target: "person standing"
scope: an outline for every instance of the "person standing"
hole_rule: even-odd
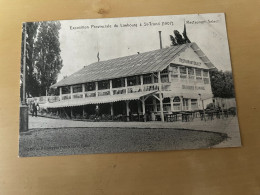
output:
[[[39,104],[34,101],[32,105],[32,116],[38,117],[37,116],[37,105]]]

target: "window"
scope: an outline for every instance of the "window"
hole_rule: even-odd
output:
[[[194,80],[195,77],[193,76],[195,75],[194,70],[193,68],[188,68],[188,73],[189,79],[190,79]]]
[[[186,79],[187,77],[186,67],[180,67],[180,78],[182,79]]]
[[[164,83],[169,82],[169,77],[167,68],[162,71],[161,72],[161,82]]]
[[[125,87],[125,78],[116,78],[118,79],[113,79],[112,82],[112,87],[115,88]]]
[[[109,89],[110,88],[110,84],[109,80],[104,80],[106,81],[99,81],[98,84],[98,90]]]
[[[151,84],[152,82],[152,74],[145,74],[147,75],[143,75],[143,84]]]
[[[169,112],[171,111],[170,98],[164,98],[163,101],[163,110]]]
[[[204,70],[203,71],[203,77],[209,77],[208,71]]]
[[[204,82],[204,84],[209,84],[209,78],[203,78]]]
[[[181,100],[179,96],[175,96],[177,97],[174,97],[173,102],[173,107],[174,111],[180,111],[181,110],[181,106],[180,102]]]
[[[196,75],[197,77],[201,77],[202,76],[201,71],[201,69],[196,69]]]
[[[78,93],[82,92],[82,85],[76,85],[72,87],[73,89],[73,93]]]
[[[158,83],[158,73],[154,73],[153,75],[154,79],[154,83]]]
[[[197,99],[191,99],[191,109],[193,110],[197,110],[198,108],[198,103]]]
[[[62,94],[69,94],[70,92],[70,86],[64,86],[66,87],[62,87]]]
[[[140,76],[130,76],[132,77],[128,77],[127,80],[127,85],[130,86],[140,85],[141,84],[140,80]]]
[[[92,91],[96,90],[96,87],[95,82],[89,82],[91,83],[86,83],[85,86],[85,91]]]
[[[178,79],[179,75],[178,68],[177,66],[173,66],[172,69],[172,74],[171,75],[172,79],[176,79],[174,80]]]
[[[174,111],[180,111],[181,110],[181,106],[180,103],[173,103],[173,107]]]
[[[202,77],[201,69],[196,69],[196,79],[198,83],[202,83],[203,82]]]
[[[189,99],[184,98],[183,101],[183,110],[188,110],[189,109],[188,100]]]

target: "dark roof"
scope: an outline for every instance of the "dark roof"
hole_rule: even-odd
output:
[[[199,48],[196,43],[189,43],[181,45],[175,46],[147,52],[128,56],[97,62],[93,63],[85,67],[55,84],[50,87],[57,87],[71,85],[79,84],[89,82],[118,78],[149,73],[161,71],[167,67],[176,56],[179,52],[183,50],[189,46],[195,51],[200,51],[198,52],[203,53]],[[209,69],[215,66],[207,59],[205,60],[201,59],[206,62]]]

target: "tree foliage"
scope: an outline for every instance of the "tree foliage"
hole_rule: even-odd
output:
[[[26,65],[27,69],[26,78],[26,93],[32,96],[38,96],[45,95],[46,91],[49,91],[50,86],[56,82],[58,74],[62,67],[62,60],[60,54],[61,50],[60,49],[59,35],[59,31],[61,27],[60,23],[56,21],[49,22],[37,22],[27,23],[26,28],[27,33],[26,44]]]
[[[210,75],[211,79],[211,86],[214,97],[229,98],[234,98],[235,96],[234,86],[233,81],[232,73],[231,71],[227,71],[223,72],[224,71],[213,70],[215,71],[211,71]]]
[[[184,23],[184,29],[182,34],[182,36],[178,30],[174,30],[173,33],[174,31],[174,36],[172,35],[170,35],[170,39],[172,44],[172,46],[181,45],[187,43],[191,43],[191,42],[188,37],[186,31],[186,26]]]
[[[38,86],[36,85],[37,81],[36,76],[34,69],[34,59],[33,57],[34,45],[37,33],[38,26],[39,24],[35,22],[30,22],[26,24],[26,35],[27,33],[26,40],[26,68],[27,66],[26,73],[26,83],[32,83],[34,84],[26,85],[26,90],[28,95],[28,91],[31,95],[36,95],[38,90]],[[22,41],[22,50],[21,55],[22,53],[21,60],[21,73],[23,73],[23,66],[24,46],[24,39],[25,29],[25,25],[23,26]],[[22,80],[23,74],[22,76],[21,74],[21,82]],[[22,89],[21,91],[21,98],[22,96]],[[22,82],[21,89],[23,85],[23,83]]]

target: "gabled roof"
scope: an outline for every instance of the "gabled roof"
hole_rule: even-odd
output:
[[[177,55],[179,52],[184,51],[187,47],[191,47],[198,56],[204,56],[200,59],[206,64],[209,69],[214,68],[214,66],[205,55],[199,48],[196,43],[189,43],[181,45],[175,46],[147,52],[128,56],[97,62],[91,64],[85,67],[64,79],[53,85],[51,87],[55,88],[57,87],[71,85],[79,84],[89,82],[118,78],[137,75],[151,73],[161,71],[166,68]]]

